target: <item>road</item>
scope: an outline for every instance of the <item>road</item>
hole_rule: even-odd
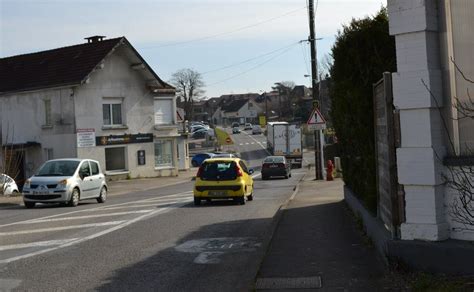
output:
[[[258,170],[255,174],[255,200],[239,206],[230,201],[211,202],[195,208],[192,202],[192,182],[110,197],[106,203],[84,202],[76,208],[53,206],[43,206],[33,209],[16,208],[4,209],[0,212],[0,291],[10,289],[44,291],[62,290],[66,291],[75,290],[122,291],[126,290],[155,291],[183,290],[190,291],[239,291],[252,289],[255,277],[267,247],[275,223],[274,217],[278,209],[292,194],[297,182],[304,176],[303,170],[295,169],[292,178],[261,181]],[[260,165],[262,158],[266,156],[264,136],[253,136],[244,133],[232,136],[243,157],[253,167]]]

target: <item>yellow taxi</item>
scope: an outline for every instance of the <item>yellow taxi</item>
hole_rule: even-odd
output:
[[[253,169],[249,169],[244,161],[238,158],[213,158],[206,159],[200,167],[196,176],[195,186],[193,191],[194,195],[194,204],[199,206],[202,200],[210,201],[214,199],[231,199],[243,205],[246,198],[250,201],[253,200],[253,179],[251,175],[254,173]]]

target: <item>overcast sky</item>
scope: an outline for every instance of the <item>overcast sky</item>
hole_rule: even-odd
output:
[[[0,0],[0,57],[4,57],[82,43],[85,36],[104,35],[108,38],[125,36],[163,80],[169,80],[172,74],[182,68],[191,68],[202,73],[206,84],[205,95],[211,97],[232,93],[261,92],[271,90],[271,86],[278,81],[293,81],[297,84],[310,85],[310,79],[303,76],[310,73],[309,54],[309,45],[298,41],[308,38],[309,33],[306,0],[97,0]],[[316,15],[316,32],[319,39],[317,47],[319,59],[329,53],[338,30],[352,19],[375,14],[381,7],[386,5],[386,0],[319,0]]]

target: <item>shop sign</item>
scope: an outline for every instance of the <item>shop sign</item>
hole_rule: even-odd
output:
[[[145,133],[147,134],[134,134],[116,135],[102,136],[98,136],[96,137],[96,141],[97,145],[101,146],[110,145],[131,144],[140,143],[149,143],[153,142],[153,134],[149,133]]]
[[[96,146],[96,142],[95,129],[94,129],[88,128],[90,129],[77,129],[76,136],[77,134],[77,147],[81,148],[82,147],[94,147]]]

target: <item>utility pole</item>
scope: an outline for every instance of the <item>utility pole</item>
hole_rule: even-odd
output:
[[[263,95],[265,99],[265,123],[268,124],[268,102],[266,94],[266,92],[264,92]]]
[[[309,0],[309,23],[310,35],[308,41],[310,42],[311,56],[312,83],[312,93],[313,103],[315,106],[320,104],[319,99],[316,93],[317,83],[317,78],[318,74],[317,71],[316,48],[316,41],[314,19],[314,0]],[[321,154],[321,130],[314,130],[315,141],[314,145],[315,149],[315,176],[316,180],[323,180],[323,172]]]

